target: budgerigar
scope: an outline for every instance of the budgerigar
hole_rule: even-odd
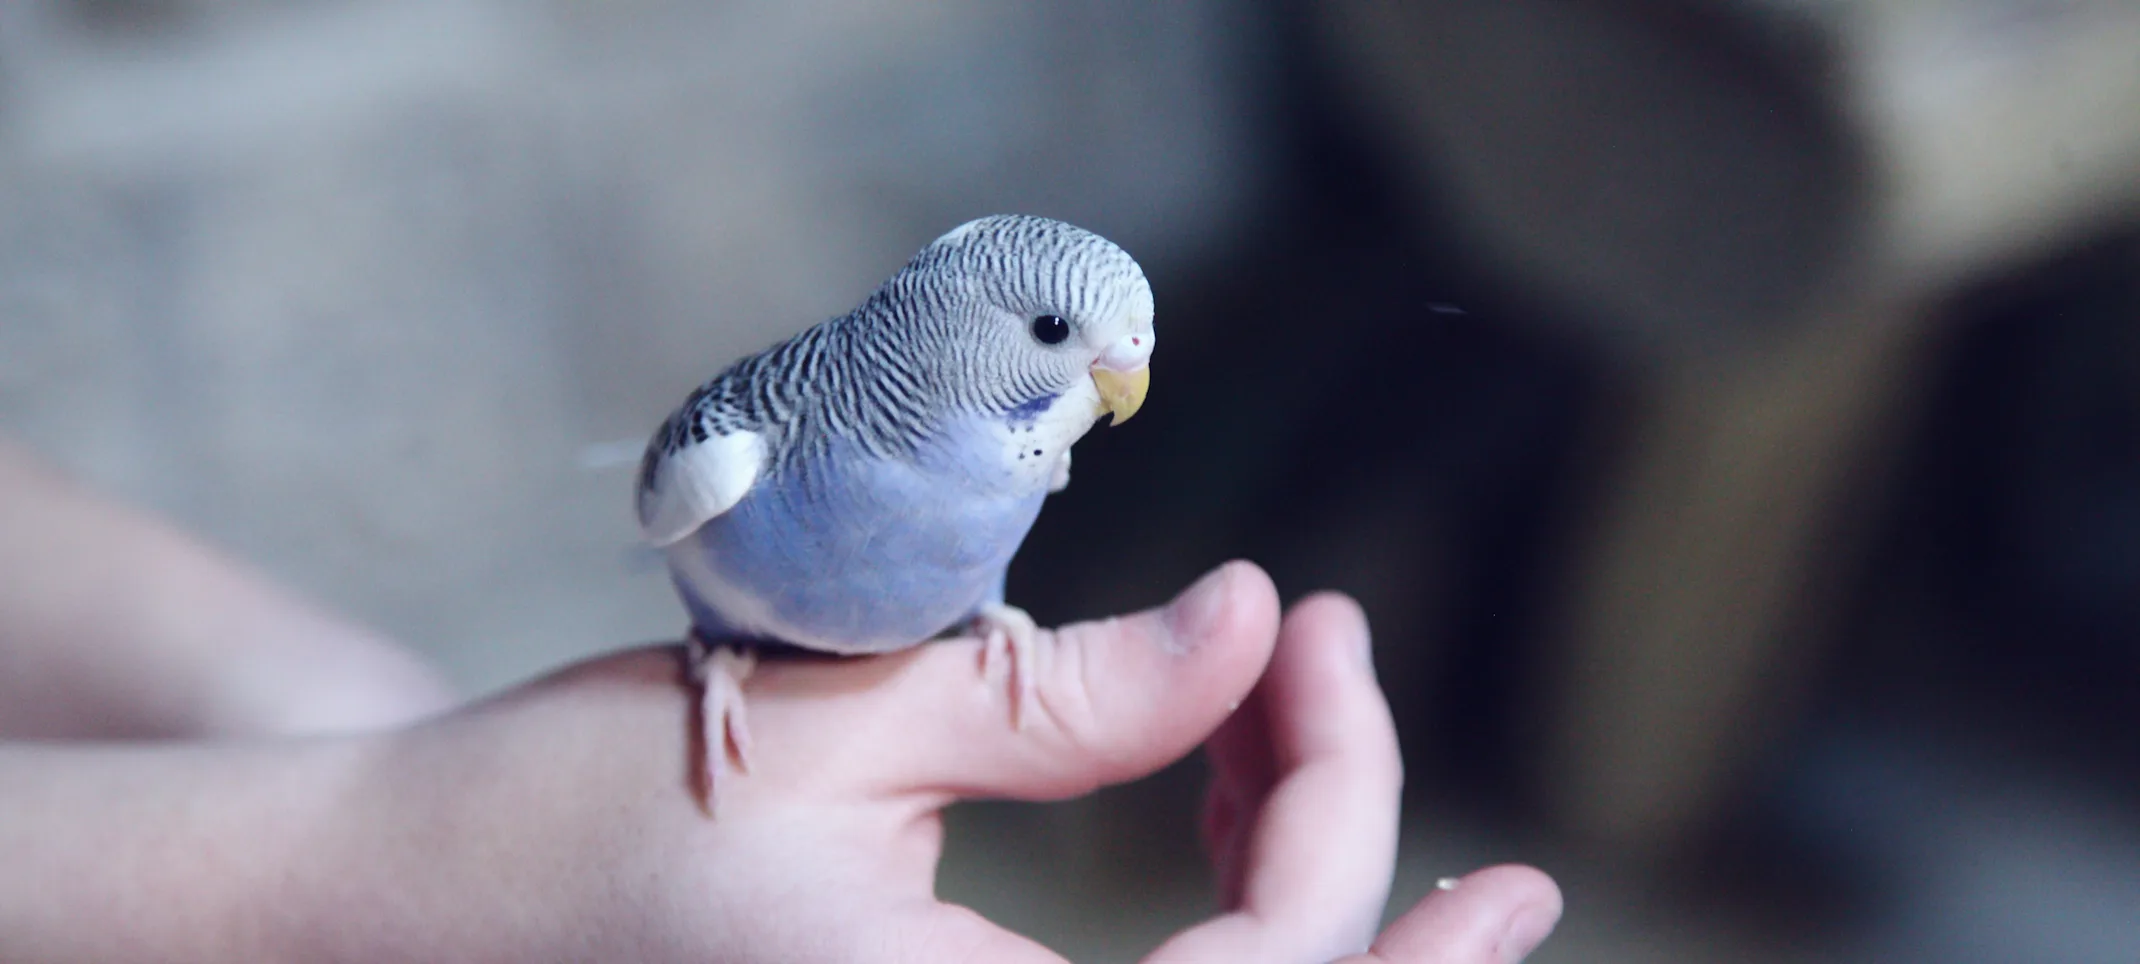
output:
[[[1118,246],[1086,230],[1045,218],[1004,215],[969,221],[930,243],[858,307],[732,365],[688,396],[651,439],[640,466],[636,507],[645,537],[665,550],[671,577],[692,618],[692,659],[702,691],[709,808],[732,759],[739,773],[749,769],[750,748],[741,685],[754,667],[754,644],[769,641],[835,654],[881,653],[916,645],[966,623],[984,640],[983,675],[1000,666],[1010,671],[1009,725],[1021,725],[1032,697],[1038,632],[1032,619],[1004,599],[1006,569],[1048,496],[1068,483],[1071,446],[1105,413],[1117,424],[1135,414],[1146,396],[1154,340],[1152,291],[1139,265]]]

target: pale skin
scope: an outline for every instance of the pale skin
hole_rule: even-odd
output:
[[[1334,594],[1307,598],[1282,617],[1270,581],[1252,565],[1229,563],[1161,609],[1050,631],[1026,728],[1004,727],[1005,691],[976,677],[981,643],[964,638],[869,660],[767,661],[749,681],[756,766],[724,791],[720,819],[709,822],[691,793],[693,696],[675,647],[632,649],[570,667],[487,701],[451,710],[437,680],[381,637],[314,610],[153,520],[103,502],[0,447],[0,732],[0,889],[0,959],[15,961],[1060,961],[1051,951],[933,896],[945,805],[970,796],[1056,801],[1144,775],[1202,746],[1216,775],[1205,822],[1226,911],[1180,932],[1146,958],[1156,962],[1490,962],[1519,960],[1558,920],[1561,897],[1548,877],[1524,866],[1490,867],[1424,899],[1377,933],[1394,861],[1401,770],[1387,708],[1366,661],[1367,627],[1356,606]],[[61,574],[97,573],[105,595],[120,564],[171,600],[98,614]],[[45,512],[77,513],[105,538],[75,542],[17,522]],[[60,650],[92,644],[147,659],[98,661]],[[276,654],[285,646],[336,670],[330,675]],[[333,715],[282,704],[312,700],[340,707]],[[225,680],[231,674],[276,677],[276,686]]]

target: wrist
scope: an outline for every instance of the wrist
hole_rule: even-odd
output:
[[[343,740],[272,743],[0,746],[0,851],[10,855],[0,868],[0,956],[11,961],[73,960],[127,961],[277,959],[303,912],[291,885],[301,880],[312,837],[337,818],[335,802],[354,767],[353,745]]]
[[[323,963],[392,960],[544,960],[543,954],[574,943],[567,918],[594,905],[587,895],[560,895],[550,889],[576,878],[555,866],[567,843],[541,831],[557,798],[518,784],[517,775],[553,772],[516,756],[513,740],[501,739],[484,714],[465,714],[343,742],[356,750],[337,776],[342,789],[322,800],[316,823],[302,838],[281,897],[289,912],[269,928],[266,959]]]

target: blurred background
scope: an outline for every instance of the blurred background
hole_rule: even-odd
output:
[[[923,243],[969,217],[1006,210],[1067,218],[1124,244],[1153,279],[1166,345],[1152,402],[1132,425],[1092,434],[1012,572],[1011,598],[1051,622],[1151,605],[1230,555],[1264,563],[1288,597],[1335,586],[1366,603],[1408,755],[1410,821],[1396,904],[1482,862],[1529,860],[1562,880],[1569,916],[1537,961],[2140,961],[2140,5],[2124,0],[1326,0],[709,4],[669,0],[15,0],[0,6],[0,427],[106,491],[150,506],[429,654],[471,692],[496,690],[588,653],[677,634],[682,617],[660,572],[633,549],[628,460],[671,405],[730,359],[851,306]],[[956,812],[944,890],[1082,960],[1125,960],[1209,906],[1192,828],[1201,770],[1197,762],[1064,806],[975,805]]]

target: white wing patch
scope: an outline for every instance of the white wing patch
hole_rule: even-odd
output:
[[[639,493],[638,508],[643,535],[653,546],[664,547],[689,535],[710,520],[729,510],[744,497],[761,473],[766,457],[766,442],[758,432],[741,430],[723,435],[713,435],[703,442],[688,445],[662,458]]]

